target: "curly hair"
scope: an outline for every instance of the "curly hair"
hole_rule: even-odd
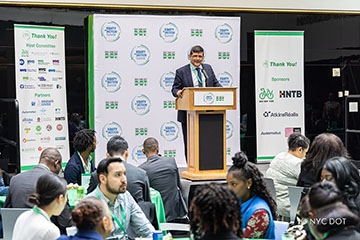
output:
[[[94,144],[94,139],[96,131],[94,130],[88,129],[85,129],[78,131],[75,136],[73,142],[73,146],[75,151],[83,152],[84,151],[90,146]]]
[[[339,137],[331,133],[323,133],[316,136],[311,144],[310,148],[307,154],[305,159],[302,164],[302,168],[312,171],[316,176],[321,170],[323,166],[325,161],[333,157],[337,156],[341,156],[345,157],[349,159],[350,157],[348,152],[343,143]]]
[[[288,138],[288,149],[293,151],[300,147],[304,149],[308,148],[310,144],[310,140],[305,136],[299,133],[292,133]]]
[[[335,180],[337,186],[340,190],[345,204],[349,207],[350,210],[357,214],[359,213],[359,209],[356,203],[356,199],[359,195],[360,187],[360,177],[359,172],[356,166],[349,160],[343,157],[335,157],[326,161],[322,168],[328,171],[332,174]],[[320,181],[320,173],[318,178]]]
[[[266,185],[263,174],[261,172],[256,166],[256,165],[248,161],[247,155],[243,152],[238,152],[232,158],[233,164],[227,172],[230,173],[236,178],[245,181],[252,178],[251,192],[251,196],[257,195],[267,202],[270,208],[272,214],[275,220],[277,217],[277,205],[269,190]]]
[[[86,197],[79,202],[71,213],[72,220],[76,226],[79,230],[94,230],[99,223],[101,219],[107,215],[106,203],[102,200],[98,198],[94,197]]]
[[[214,183],[202,185],[196,188],[195,194],[191,202],[189,211],[191,230],[195,237],[199,237],[203,233],[210,232],[214,234],[225,231],[233,231],[237,236],[242,237],[240,203],[233,191],[225,185]]]

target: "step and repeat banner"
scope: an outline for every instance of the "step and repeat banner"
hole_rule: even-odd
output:
[[[25,25],[21,25],[15,24],[14,29],[15,49],[16,95],[19,102],[19,113],[20,161],[21,171],[30,169],[38,163],[40,154],[42,150],[48,147],[56,147],[60,152],[65,163],[69,158],[68,128],[67,117],[66,89],[65,80],[65,62],[64,31],[64,27]]]
[[[186,166],[181,125],[176,119],[175,100],[171,93],[171,89],[174,79],[176,69],[189,63],[188,54],[191,47],[195,45],[201,45],[205,50],[205,62],[211,64],[220,83],[225,87],[239,87],[240,69],[240,17],[166,16],[138,15],[96,15],[89,16],[88,33],[88,43],[89,67],[88,71],[89,91],[89,111],[90,127],[96,130],[98,143],[95,153],[96,163],[105,158],[107,140],[115,135],[121,135],[128,141],[130,154],[128,161],[134,165],[138,165],[145,161],[146,157],[142,152],[142,143],[148,137],[155,137],[159,142],[160,154],[175,158],[180,168]],[[227,159],[231,164],[231,158],[240,148],[240,117],[239,102],[236,111],[227,111]],[[239,88],[237,94],[239,99]]]
[[[305,133],[304,122],[304,31],[255,31],[255,63],[256,119],[257,159],[259,162],[272,160],[278,152],[288,151],[287,138],[291,133],[296,132]]]
[[[255,58],[256,120],[257,154],[257,158],[258,162],[271,161],[278,152],[288,151],[287,138],[291,133],[296,132],[305,133],[304,124],[304,44],[303,40],[304,36],[304,31],[255,31]]]

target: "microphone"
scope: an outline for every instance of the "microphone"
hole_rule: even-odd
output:
[[[208,75],[203,67],[204,66],[202,66],[201,70],[205,78],[205,82],[206,81],[210,78],[209,77]]]

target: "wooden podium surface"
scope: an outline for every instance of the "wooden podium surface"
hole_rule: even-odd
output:
[[[226,171],[226,110],[236,110],[236,87],[229,88],[213,87],[206,87],[204,88],[185,88],[182,97],[176,100],[176,110],[187,110],[187,156],[188,164],[187,171],[181,172],[181,176],[186,179],[195,180],[206,180],[225,179]]]

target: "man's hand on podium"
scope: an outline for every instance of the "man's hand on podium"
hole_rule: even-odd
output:
[[[177,91],[177,97],[182,98],[182,94],[184,90],[184,89]]]

